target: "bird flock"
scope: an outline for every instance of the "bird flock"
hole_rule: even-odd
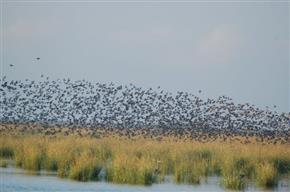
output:
[[[277,138],[281,141],[290,142],[290,113],[280,113],[266,109],[260,109],[248,103],[240,104],[234,103],[232,99],[226,96],[221,96],[215,99],[208,99],[204,100],[193,94],[186,92],[179,92],[173,93],[165,91],[158,87],[155,89],[150,88],[146,89],[132,85],[117,85],[113,83],[94,83],[84,80],[78,80],[74,81],[68,78],[53,80],[42,75],[40,81],[27,80],[8,80],[5,76],[1,79],[0,86],[0,121],[1,125],[10,124],[22,124],[31,125],[36,124],[46,127],[50,126],[65,127],[72,129],[81,127],[92,130],[104,129],[118,132],[124,135],[133,135],[137,133],[154,136],[158,135],[171,136],[169,135],[177,136],[186,135],[192,138],[205,139],[214,139],[219,137],[244,136],[260,136],[263,138]]]

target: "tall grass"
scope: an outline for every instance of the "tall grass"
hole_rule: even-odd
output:
[[[14,155],[14,145],[13,140],[12,140],[8,137],[6,137],[2,136],[0,140],[0,158],[12,158]]]
[[[41,136],[0,136],[0,152],[1,158],[13,158],[16,166],[35,171],[43,169],[57,171],[57,176],[82,181],[99,180],[104,178],[108,182],[147,185],[163,181],[166,175],[173,175],[174,181],[180,183],[199,184],[201,179],[211,175],[221,175],[223,186],[230,189],[240,190],[244,188],[247,180],[253,180],[259,187],[270,188],[276,186],[278,179],[284,175],[290,175],[290,148],[288,144],[280,144],[276,145],[270,144],[263,145],[259,143],[243,144],[234,141],[222,142],[218,141],[203,143],[195,141],[183,141],[168,137],[159,141],[152,139],[137,138],[133,140],[129,140],[125,138],[113,136],[99,139],[89,138],[82,138],[70,136],[66,137],[60,136],[53,138]]]
[[[278,182],[278,179],[277,170],[273,164],[273,163],[266,162],[262,162],[258,164],[256,168],[256,175],[257,173],[256,181],[259,187],[260,186],[266,188],[268,188],[276,186]]]
[[[180,183],[184,183],[199,184],[201,179],[201,177],[213,174],[212,153],[212,152],[206,149],[198,150],[193,152],[190,148],[185,151],[180,151],[177,155],[175,161],[175,178],[176,182]]]
[[[154,168],[152,164],[152,162],[148,162],[146,158],[140,158],[124,155],[120,155],[113,159],[113,160],[109,165],[107,168],[107,180],[111,182],[118,183],[136,184],[149,185],[155,182]]]
[[[102,169],[102,166],[100,162],[99,164],[99,159],[89,152],[87,151],[85,151],[77,157],[75,159],[71,165],[70,169],[69,174],[68,173],[69,178],[76,180],[83,181],[95,180],[99,180],[99,174]]]
[[[9,165],[8,164],[6,160],[0,159],[0,167],[5,168]]]
[[[248,161],[243,158],[236,159],[230,156],[228,158],[227,156],[221,164],[221,170],[223,179],[222,180],[223,185],[227,188],[236,190],[240,190],[244,188],[246,183],[245,182],[245,176],[251,174],[251,170],[249,170],[249,168],[250,166]]]

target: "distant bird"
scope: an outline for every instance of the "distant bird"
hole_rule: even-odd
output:
[[[9,64],[10,68],[11,67],[15,66],[13,64]]]
[[[202,91],[203,90],[199,90],[198,93],[200,94]]]
[[[40,60],[40,57],[36,57],[36,60]]]

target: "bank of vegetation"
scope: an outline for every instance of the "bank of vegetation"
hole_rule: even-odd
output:
[[[0,145],[1,167],[7,167],[7,159],[12,159],[15,165],[24,169],[32,171],[47,170],[56,171],[58,176],[62,178],[68,178],[79,181],[104,180],[115,183],[148,185],[164,181],[165,176],[172,175],[176,183],[200,184],[201,180],[208,176],[215,175],[221,176],[221,184],[226,188],[239,190],[244,188],[249,181],[254,181],[258,187],[265,188],[271,188],[276,186],[279,179],[290,175],[290,148],[289,144],[265,144],[252,142],[247,144],[233,141],[218,141],[210,142],[186,141],[168,137],[161,140],[138,138],[130,139],[117,136],[95,139],[97,138],[82,138],[71,136],[48,137],[39,135],[11,136],[0,136]]]

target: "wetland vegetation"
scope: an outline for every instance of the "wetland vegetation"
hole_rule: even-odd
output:
[[[183,140],[172,137],[165,137],[159,140],[146,138],[128,138],[115,135],[96,139],[89,137],[82,138],[75,136],[60,136],[50,137],[42,135],[23,135],[9,136],[0,136],[0,143],[1,167],[7,167],[7,159],[13,159],[15,166],[28,170],[35,171],[43,170],[56,171],[58,177],[71,179],[81,181],[93,181],[104,180],[109,182],[123,184],[146,185],[163,182],[166,175],[172,175],[176,183],[199,184],[201,179],[214,175],[220,176],[223,187],[231,189],[242,190],[250,181],[262,188],[271,188],[276,186],[279,179],[289,177],[290,171],[290,151],[289,144],[269,144],[254,142],[246,144],[234,141],[222,141],[202,142],[190,140]]]

